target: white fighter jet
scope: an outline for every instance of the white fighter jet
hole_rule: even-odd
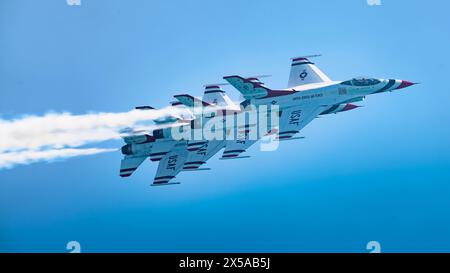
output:
[[[336,113],[348,111],[360,107],[352,103],[363,101],[369,95],[398,90],[416,84],[410,81],[393,79],[358,78],[342,81],[334,81],[327,77],[310,59],[319,55],[293,58],[287,89],[269,89],[256,78],[245,78],[237,75],[222,77],[243,95],[244,100],[235,104],[218,85],[206,86],[202,100],[186,94],[174,96],[179,101],[174,106],[192,107],[196,105],[200,105],[207,110],[198,115],[194,114],[190,122],[190,128],[202,127],[205,121],[216,116],[230,117],[245,113],[247,105],[260,106],[268,106],[277,105],[279,109],[279,120],[276,140],[281,141],[297,139],[296,135],[309,123],[320,115]],[[255,139],[248,138],[249,130],[247,125],[242,128],[233,128],[241,136],[234,140],[222,139],[202,139],[198,140],[186,139],[177,140],[171,134],[168,128],[155,130],[146,134],[138,134],[125,137],[126,145],[122,147],[123,158],[121,163],[120,176],[129,177],[148,156],[153,161],[159,161],[158,169],[152,185],[164,185],[175,184],[179,182],[171,182],[179,172],[191,170],[209,170],[200,167],[215,154],[224,149],[221,159],[233,159],[249,157],[240,155],[260,139],[262,135]],[[181,118],[172,117],[174,123]],[[273,129],[266,134],[273,134]]]

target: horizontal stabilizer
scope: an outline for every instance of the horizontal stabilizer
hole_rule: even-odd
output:
[[[123,177],[127,177],[133,174],[133,173],[142,163],[146,158],[146,156],[142,156],[140,157],[125,157],[125,158],[121,160],[120,172],[120,176]]]

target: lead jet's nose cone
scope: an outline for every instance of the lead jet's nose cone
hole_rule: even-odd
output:
[[[395,89],[400,89],[408,87],[412,85],[417,84],[409,81],[403,80],[402,79],[401,84]]]

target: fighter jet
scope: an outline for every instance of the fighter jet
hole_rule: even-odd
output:
[[[223,79],[240,92],[243,97],[243,101],[236,103],[232,102],[221,88],[217,85],[206,86],[202,100],[186,94],[175,96],[179,103],[187,107],[199,105],[208,110],[194,116],[190,123],[191,128],[203,126],[208,118],[221,114],[225,117],[234,116],[245,113],[248,105],[259,106],[278,106],[279,123],[276,130],[267,131],[265,135],[277,134],[276,141],[282,141],[302,138],[296,136],[304,127],[316,118],[322,115],[344,112],[358,108],[354,103],[363,101],[369,95],[390,92],[408,87],[417,84],[409,81],[394,79],[383,79],[360,77],[342,81],[333,81],[320,70],[310,59],[319,55],[292,58],[291,69],[287,89],[272,89],[267,87],[255,77],[246,78],[236,75],[222,77]],[[224,149],[221,159],[235,159],[248,157],[242,155],[249,147],[257,142],[264,134],[252,139],[248,138],[250,124],[241,128],[230,128],[238,131],[239,137],[233,140],[226,140],[204,139],[198,140],[184,139],[178,140],[173,138],[168,129],[158,129],[146,134],[137,134],[124,138],[126,145],[121,148],[124,158],[121,163],[120,176],[125,177],[130,176],[148,156],[153,161],[159,161],[158,169],[152,185],[167,185],[177,183],[172,181],[179,172],[191,170],[208,170],[200,167],[215,154]]]
[[[150,133],[141,133],[134,135],[129,135],[123,138],[126,144],[122,149],[122,153],[124,157],[121,162],[120,177],[127,177],[131,175],[148,156],[151,161],[159,161],[158,169],[152,185],[163,185],[176,184],[177,182],[169,182],[181,171],[191,171],[210,170],[207,168],[199,168],[209,159],[225,146],[225,140],[175,140],[170,137],[170,127],[165,127],[167,128],[154,130]],[[173,107],[186,109],[193,118],[188,127],[201,127],[200,120],[204,122],[218,114],[233,114],[241,111],[240,107],[230,99],[220,87],[216,85],[206,85],[202,100],[187,94],[174,95],[177,101],[172,103]],[[179,122],[181,127],[187,120],[172,116],[165,119],[165,125],[171,122]],[[194,109],[198,104],[203,108],[200,114],[196,114]],[[140,107],[137,109],[149,110],[155,108]],[[156,124],[163,124],[160,120]],[[198,115],[202,116],[201,120]]]

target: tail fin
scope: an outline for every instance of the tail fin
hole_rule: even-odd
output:
[[[288,84],[288,88],[290,88],[301,85],[306,84],[314,83],[325,82],[331,81],[320,69],[316,67],[314,63],[309,60],[308,58],[320,56],[321,55],[312,55],[314,56],[297,57],[292,59],[291,69]]]
[[[170,103],[172,107],[184,109],[182,108],[185,108],[185,105],[178,101],[173,101]]]
[[[188,107],[192,107],[200,105],[205,106],[209,106],[212,104],[203,101],[197,98],[187,94],[182,94],[178,95],[175,95],[174,98],[175,98],[184,105]]]
[[[227,76],[223,77],[223,78],[240,92],[241,92],[245,99],[260,98],[267,96],[270,90],[266,87],[260,84],[260,82],[258,81],[253,80],[253,78],[249,79],[245,78],[235,75],[231,76]]]
[[[293,93],[297,91],[283,90],[272,90],[266,87],[256,78],[245,78],[236,75],[232,76],[228,76],[222,77],[241,93],[245,99],[258,99],[288,95]]]
[[[215,85],[209,85],[205,86],[205,89],[203,97],[203,101],[207,103],[212,104],[219,106],[223,106],[234,105],[232,101],[220,87],[221,86]]]

